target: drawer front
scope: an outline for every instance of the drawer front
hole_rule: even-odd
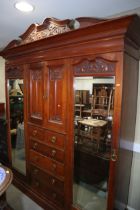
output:
[[[37,179],[39,178],[34,178],[34,176],[31,180],[31,185],[33,188],[34,189],[40,194],[40,193],[42,194],[51,201],[55,203],[61,207],[65,206],[64,205],[64,195],[62,195],[53,190],[52,188],[46,185],[42,182],[42,180]]]
[[[64,151],[62,150],[56,149],[52,147],[41,143],[35,140],[31,139],[30,140],[30,148],[40,153],[41,153],[46,156],[54,160],[56,160],[60,162],[64,163]]]
[[[35,139],[37,139],[41,141],[44,141],[44,129],[39,128],[35,126],[31,126],[29,124],[28,127],[29,136]]]
[[[50,145],[54,147],[57,147],[61,149],[64,149],[65,145],[65,136],[61,134],[46,130],[45,135],[45,142]]]
[[[64,194],[64,183],[65,182],[61,181],[55,177],[50,175],[47,173],[46,173],[35,166],[33,165],[31,165],[30,168],[31,180],[36,179],[36,178],[41,181],[42,181],[43,184],[50,187],[52,189],[56,192],[60,194]]]
[[[50,173],[60,177],[64,177],[64,165],[55,161],[56,160],[53,160],[35,151],[31,150],[30,151],[30,160],[33,164],[37,165],[41,168],[48,171]]]

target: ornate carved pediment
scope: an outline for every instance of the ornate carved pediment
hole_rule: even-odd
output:
[[[14,47],[39,40],[45,38],[56,35],[64,33],[74,29],[81,28],[98,23],[99,21],[103,21],[103,20],[95,18],[83,17],[78,17],[80,18],[73,19],[59,20],[55,18],[46,18],[42,24],[33,24],[27,29],[25,33],[19,36],[20,38],[21,39],[11,41],[7,46],[5,49],[13,48]],[[77,24],[78,22],[78,26]]]
[[[71,20],[66,19],[68,20],[61,21],[57,19],[51,18],[46,18],[42,25],[34,24],[30,26],[26,32],[22,35],[19,37],[22,39],[21,44],[25,44],[31,42],[41,39],[45,38],[59,34],[67,32],[71,30],[70,28],[70,24]]]
[[[95,58],[95,60],[91,60],[91,61],[87,59],[82,60],[82,61],[77,64],[74,65],[74,74],[77,75],[83,75],[92,74],[99,73],[97,74],[104,73],[111,74],[115,74],[115,64],[116,62],[109,61],[105,59],[101,58]]]
[[[64,20],[60,20],[53,18],[46,18],[43,23],[44,24],[33,24],[29,27],[25,33],[21,35],[19,40],[14,40],[11,42],[9,44],[6,48],[9,48],[14,47],[28,43],[35,41],[52,36],[63,33],[70,31],[72,27],[71,26],[71,21],[73,21],[68,19]]]

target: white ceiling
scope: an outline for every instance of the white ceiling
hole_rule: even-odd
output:
[[[28,28],[30,24],[35,23],[42,23],[45,18],[50,17],[54,17],[60,19],[64,19],[69,18],[69,19],[86,16],[89,17],[100,17],[100,18],[104,17],[113,16],[113,15],[135,9],[136,12],[140,10],[140,0],[25,0],[31,3],[35,6],[35,10],[31,13],[22,13],[18,11],[14,8],[14,3],[20,0],[0,0],[0,48],[2,48],[8,44],[11,40],[16,39]]]

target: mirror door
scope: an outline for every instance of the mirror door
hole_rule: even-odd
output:
[[[10,121],[9,119],[10,129],[10,141],[11,149],[12,167],[14,168],[21,173],[25,175],[26,174],[26,170],[25,151],[25,147],[24,128],[24,80],[22,79],[9,79],[7,80],[8,84],[8,96],[9,106],[8,104],[9,110],[9,115]]]
[[[74,121],[74,137],[75,135],[74,144],[74,167],[73,190],[73,205],[79,209],[90,210],[107,210],[108,181],[109,177],[109,168],[111,155],[112,135],[113,114],[114,100],[114,91],[115,77],[75,77],[74,88],[75,86],[75,101],[74,108],[75,112]]]

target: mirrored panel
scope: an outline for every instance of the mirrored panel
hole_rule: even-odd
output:
[[[75,89],[75,107],[74,132],[75,136],[74,153],[74,163],[73,198],[73,203],[78,209],[89,210],[93,209],[96,210],[106,210],[107,208],[108,181],[109,177],[109,167],[111,154],[112,134],[113,113],[114,101],[114,90],[115,78],[113,77],[75,77],[75,81],[74,85]]]
[[[21,173],[26,174],[25,152],[25,148],[24,129],[24,85],[24,81],[21,79],[9,79],[8,82],[9,100],[10,120],[10,126],[11,146],[11,150],[12,162],[12,166]]]

